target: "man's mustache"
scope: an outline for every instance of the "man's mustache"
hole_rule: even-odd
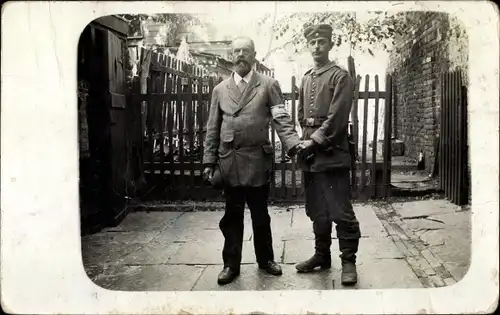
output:
[[[248,62],[244,59],[238,59],[236,62],[236,64],[241,63],[248,64]]]

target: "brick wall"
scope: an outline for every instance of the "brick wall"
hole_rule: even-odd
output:
[[[393,78],[395,86],[395,106],[393,112],[394,135],[405,143],[405,155],[416,160],[420,152],[424,154],[426,170],[432,173],[434,166],[435,154],[438,136],[440,131],[440,74],[446,71],[459,68],[463,70],[463,81],[466,85],[468,81],[467,70],[468,54],[466,33],[459,21],[445,13],[433,12],[412,12],[407,14],[412,22],[406,34],[395,41],[395,48],[390,57],[389,71],[393,73]]]

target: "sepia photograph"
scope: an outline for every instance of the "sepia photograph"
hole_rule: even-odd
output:
[[[12,1],[2,5],[0,264],[0,305],[6,314],[435,314],[492,313],[498,306],[499,270],[499,172],[499,19],[493,2],[394,1],[260,1],[132,1],[30,2]]]
[[[78,47],[80,187],[83,262],[88,276],[98,285],[111,290],[309,290],[427,288],[449,286],[461,280],[469,268],[471,247],[467,96],[468,74],[468,35],[461,21],[446,13],[421,11],[396,12],[319,12],[280,13],[275,2],[273,12],[228,16],[202,14],[121,14],[105,16],[92,21],[81,34]]]

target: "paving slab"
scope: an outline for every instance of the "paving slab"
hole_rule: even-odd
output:
[[[370,238],[360,238],[359,250],[357,256],[359,262],[381,259],[403,259],[404,256],[390,238],[384,237],[374,237]],[[285,249],[284,262],[287,263],[294,264],[307,259],[314,254],[314,241],[310,240],[292,240],[285,242]],[[331,247],[332,259],[338,261],[340,253],[338,242],[338,240],[333,240]]]
[[[318,271],[306,274],[298,273],[295,269],[294,265],[286,264],[282,265],[283,271],[283,275],[279,277],[269,275],[259,270],[255,264],[242,266],[241,274],[233,283],[223,286],[217,285],[217,276],[221,269],[221,266],[208,266],[204,271],[202,275],[193,289],[195,291],[212,290],[216,291],[235,290],[311,290],[368,289],[407,288],[423,288],[421,283],[406,263],[402,260],[389,260],[391,259],[358,264],[358,283],[352,287],[348,287],[341,285],[340,278],[341,269],[339,264],[335,264],[331,269]]]
[[[422,288],[423,285],[404,259],[382,259],[378,260],[359,261],[357,266],[358,274],[358,283],[352,287],[342,287],[340,281],[340,267],[335,267],[339,271],[335,273],[334,281],[336,287],[348,289],[381,289],[404,288]]]
[[[123,243],[119,244],[96,242],[87,242],[82,245],[82,257],[84,265],[93,265],[102,263],[119,262],[121,258],[141,248],[141,244],[137,243]]]
[[[214,242],[212,241],[208,242],[199,241],[193,242],[183,243],[177,252],[168,260],[167,264],[223,264],[222,256],[223,242]],[[254,263],[256,262],[253,241],[243,241],[242,258],[242,264]],[[276,261],[280,261],[283,253],[283,242],[279,241],[274,241],[273,244],[275,259]]]
[[[432,200],[421,200],[412,202],[396,203],[392,205],[395,211],[403,218],[426,215],[440,214],[449,213],[453,213],[461,210],[460,206],[453,205],[453,204],[445,200],[437,199]]]
[[[98,276],[93,280],[96,284],[104,288],[112,290],[137,291],[187,291],[191,290],[205,268],[204,266],[166,265],[136,266],[129,266],[124,265],[120,266],[116,266],[112,272]]]
[[[313,228],[313,223],[305,213],[305,208],[300,208],[298,209],[294,209],[293,214],[293,218],[291,228],[288,232],[282,234],[283,240],[306,239],[314,239]],[[378,219],[372,207],[370,206],[354,205],[354,209],[357,218],[360,224],[360,228],[362,236],[378,235],[388,235],[381,223]],[[332,238],[337,238],[335,224],[333,224],[332,233]]]
[[[218,229],[206,229],[201,227],[197,229],[196,228],[184,229],[171,227],[167,228],[157,235],[152,241],[152,243],[159,243],[159,244],[175,242],[185,242],[208,241],[223,241],[223,236],[222,232]],[[252,234],[245,228],[244,239],[249,240]]]
[[[133,212],[127,215],[123,221],[116,227],[106,229],[106,231],[118,231],[122,232],[137,231],[154,231],[163,230],[167,226],[172,225],[178,217],[179,218],[183,213],[181,212],[151,212],[141,211],[139,212]]]
[[[120,232],[102,231],[95,234],[89,235],[82,237],[82,244],[87,243],[117,244],[125,244],[136,243],[143,244],[151,242],[161,231],[142,231]]]
[[[193,291],[224,291],[247,290],[329,290],[333,289],[332,283],[333,271],[325,271],[320,273],[308,274],[298,274],[295,270],[294,266],[288,265],[282,265],[283,272],[283,276],[276,276],[270,275],[258,269],[257,264],[241,265],[240,276],[234,282],[222,286],[217,284],[217,278],[222,267],[213,265],[206,268],[193,289]]]
[[[169,259],[172,256],[178,251],[182,244],[178,243],[150,243],[143,246],[135,251],[122,257],[120,260],[121,263],[131,265],[144,265],[165,264]]]

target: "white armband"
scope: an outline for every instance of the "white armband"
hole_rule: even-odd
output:
[[[284,104],[279,104],[271,107],[271,112],[273,119],[277,119],[285,117],[288,117],[289,115]]]

